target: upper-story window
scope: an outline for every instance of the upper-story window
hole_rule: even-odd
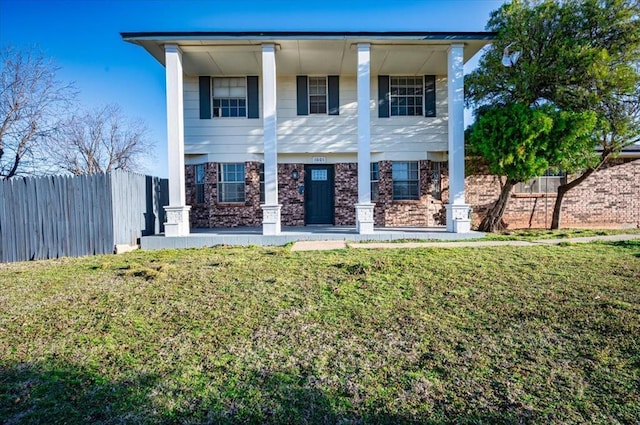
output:
[[[212,92],[213,98],[213,117],[247,117],[247,89],[246,78],[242,77],[233,77],[217,78],[213,78],[213,88]]]
[[[312,77],[305,75],[298,75],[296,78],[296,100],[297,116],[316,114],[339,115],[340,106],[339,91],[339,76],[335,75],[317,77]]]
[[[309,114],[327,114],[327,81],[326,77],[309,77],[308,80],[309,106]]]
[[[393,77],[390,77],[390,96],[391,116],[421,116],[423,113],[423,77],[417,77],[404,76]]]

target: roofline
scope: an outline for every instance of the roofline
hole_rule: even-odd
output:
[[[121,32],[121,37],[128,41],[140,40],[177,39],[193,38],[204,39],[227,39],[231,38],[246,39],[302,38],[334,39],[361,38],[400,39],[406,38],[428,40],[490,40],[496,38],[497,32],[433,32],[411,31],[357,31],[353,32],[335,31],[211,31],[190,31],[184,32],[159,31],[155,32]]]

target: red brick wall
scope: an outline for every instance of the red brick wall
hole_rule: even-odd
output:
[[[285,226],[304,226],[304,193],[300,193],[299,188],[304,187],[305,173],[303,164],[278,164],[278,202],[282,205],[281,214],[281,224]],[[298,171],[298,180],[293,180],[292,175],[293,170]]]
[[[260,207],[259,162],[245,162],[245,202],[241,204],[220,204],[217,200],[217,163],[207,163],[205,170],[205,203],[195,204],[195,166],[191,165],[185,167],[187,204],[192,206],[190,218],[192,227],[216,227],[261,226],[262,218],[262,211]],[[380,166],[379,198],[375,207],[375,224],[381,226],[432,226],[444,224],[444,211],[443,202],[433,196],[433,186],[430,161],[420,161],[420,199],[413,201],[392,201],[391,161],[381,161]],[[281,220],[283,226],[304,226],[304,193],[300,193],[300,188],[304,189],[304,181],[305,177],[304,164],[278,164],[278,191],[279,201],[282,205]],[[340,163],[334,165],[335,175],[335,225],[355,225],[355,210],[354,206],[357,202],[357,163]],[[297,181],[292,180],[291,174],[294,169],[298,171],[299,177]],[[446,169],[443,168],[443,189],[446,183]]]
[[[195,166],[191,165],[185,166],[186,188],[186,196],[187,204],[191,206],[190,219],[192,227],[225,227],[248,226],[260,226],[262,222],[262,210],[260,206],[259,175],[259,162],[245,162],[245,202],[240,204],[236,203],[218,203],[217,181],[218,163],[206,163],[205,168],[205,181],[204,186],[205,202],[201,204],[195,203]]]
[[[564,198],[561,217],[561,227],[590,227],[594,228],[617,227],[640,227],[640,160],[617,160],[594,174],[577,187],[567,193]],[[550,226],[555,200],[555,194],[533,195],[513,194],[510,200],[503,218],[509,228],[544,228]],[[466,182],[467,200],[473,207],[473,224],[477,225],[498,196],[500,186],[499,177],[479,174],[467,176]]]
[[[346,225],[355,226],[355,205],[358,201],[357,172],[357,163],[341,163],[334,166],[335,176],[335,196],[334,200],[335,208],[335,215],[334,217],[336,225]]]
[[[561,220],[561,227],[640,227],[640,160],[619,160],[595,173],[579,186],[568,193],[564,199]],[[380,161],[379,197],[375,207],[375,224],[379,226],[395,227],[400,226],[430,226],[445,225],[444,205],[448,200],[448,185],[447,164],[443,162],[441,170],[442,199],[435,199],[430,161],[420,161],[420,199],[415,201],[392,201],[391,161]],[[217,163],[208,163],[205,167],[205,203],[195,204],[194,166],[186,166],[187,203],[191,206],[191,227],[215,227],[260,226],[262,221],[259,187],[259,162],[245,162],[246,201],[242,204],[218,204],[217,199]],[[510,198],[504,219],[509,228],[544,228],[550,225],[555,198],[553,194],[526,195],[516,194]],[[299,189],[304,186],[304,164],[278,164],[279,200],[282,205],[282,224],[286,226],[304,226],[304,195]],[[335,165],[335,225],[355,225],[354,205],[357,201],[357,163],[342,163]],[[488,209],[497,198],[500,188],[500,179],[496,176],[484,174],[472,163],[468,163],[469,175],[466,180],[467,201],[473,206],[473,224],[477,226]],[[299,177],[296,182],[290,176],[294,169],[298,171]]]
[[[388,227],[399,227],[406,226],[427,227],[441,225],[443,202],[433,196],[433,186],[430,161],[419,161],[419,173],[420,185],[419,200],[393,201],[392,161],[380,161],[379,166],[380,179],[379,184],[379,197],[374,211],[375,215],[375,224]]]

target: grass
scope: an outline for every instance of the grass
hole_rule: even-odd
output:
[[[630,229],[567,229],[552,230],[544,229],[526,229],[506,230],[502,232],[487,234],[481,240],[522,240],[526,241],[531,240],[550,239],[578,238],[582,237],[603,236],[625,234],[640,234],[640,229],[636,228]]]
[[[431,424],[454,423],[636,423],[640,415],[640,242],[631,241],[608,244],[450,249],[346,250],[292,253],[286,248],[226,248],[137,252],[121,255],[0,265],[0,423],[34,423],[224,423]]]
[[[483,237],[464,239],[465,242],[505,241],[533,241],[547,239],[562,239],[577,238],[599,236],[606,236],[628,234],[640,234],[640,228],[631,228],[627,229],[561,229],[557,230],[539,229],[521,229],[507,230],[500,232],[490,233],[486,233]],[[385,243],[429,242],[439,242],[443,243],[456,242],[461,241],[457,239],[396,239],[389,241],[385,241]],[[358,242],[361,243],[379,243],[380,241],[372,241]]]

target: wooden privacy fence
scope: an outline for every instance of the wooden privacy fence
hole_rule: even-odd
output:
[[[9,262],[62,257],[112,253],[116,245],[135,245],[141,236],[156,234],[164,231],[164,206],[168,204],[168,180],[121,171],[115,171],[110,173],[90,176],[52,176],[29,178],[16,178],[0,181],[0,262]]]

